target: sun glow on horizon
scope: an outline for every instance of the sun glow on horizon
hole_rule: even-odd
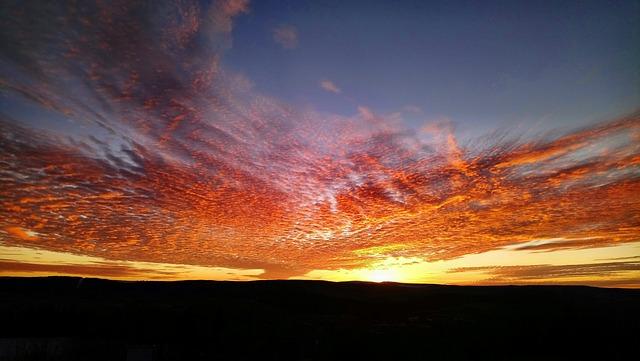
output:
[[[392,282],[397,281],[397,276],[396,272],[392,269],[377,269],[375,270],[371,270],[367,276],[370,281],[378,283],[385,282]]]

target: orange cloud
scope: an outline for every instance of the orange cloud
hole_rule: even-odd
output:
[[[22,240],[31,241],[35,240],[38,238],[36,233],[32,231],[27,230],[20,227],[6,227],[5,230],[8,234]]]
[[[94,277],[113,278],[147,278],[151,275],[157,274],[157,270],[143,270],[131,269],[127,267],[115,265],[80,265],[58,264],[44,264],[4,261],[0,261],[0,268],[5,275],[32,275],[57,274]]]
[[[598,286],[611,287],[640,288],[640,264],[639,260],[602,263],[571,265],[539,265],[517,266],[485,267],[466,267],[455,269],[450,272],[470,272],[479,271],[487,273],[490,277],[481,281],[484,284],[538,284],[542,283],[565,284],[589,284]]]
[[[366,267],[371,258],[353,253],[365,249],[386,249],[385,255],[425,258],[429,260],[448,259],[521,243],[528,249],[551,251],[559,249],[584,248],[637,241],[640,185],[634,175],[636,151],[632,143],[619,143],[617,150],[580,159],[569,135],[533,147],[530,143],[471,157],[461,145],[452,145],[448,134],[443,147],[423,148],[422,153],[402,148],[392,133],[373,133],[362,141],[359,134],[344,145],[352,153],[317,154],[313,148],[298,147],[293,153],[253,153],[252,157],[266,156],[270,168],[257,168],[255,161],[240,162],[249,149],[238,148],[227,158],[181,148],[200,162],[192,165],[165,161],[143,148],[136,149],[136,165],[116,165],[78,155],[75,150],[58,147],[30,134],[30,142],[4,142],[3,151],[22,155],[16,167],[4,169],[16,176],[3,179],[1,195],[3,226],[7,233],[5,243],[18,245],[26,240],[43,248],[127,260],[266,269],[265,277],[286,277],[317,269]],[[599,126],[598,136],[587,140],[590,145],[606,143],[639,126],[637,116]],[[563,158],[542,157],[531,163],[495,167],[527,147],[533,153],[551,147],[564,147]],[[331,136],[315,132],[316,140],[340,147]],[[561,236],[564,241],[528,244],[531,239],[547,239]],[[176,137],[168,137],[163,149],[174,149]],[[38,237],[27,236],[26,229],[38,229]]]

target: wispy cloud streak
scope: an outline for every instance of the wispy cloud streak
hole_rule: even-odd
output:
[[[298,43],[298,32],[296,28],[290,25],[283,25],[276,27],[273,31],[273,35],[274,41],[281,45],[284,49],[292,49],[297,47]]]
[[[322,80],[319,84],[321,88],[329,92],[335,93],[337,94],[341,93],[341,89],[331,81],[329,80]]]
[[[484,272],[490,277],[482,280],[482,284],[508,284],[521,283],[535,284],[544,283],[567,284],[583,284],[587,282],[594,285],[613,287],[627,287],[640,288],[640,280],[638,276],[640,272],[640,261],[619,261],[613,262],[572,265],[539,265],[517,266],[485,267],[465,267],[452,270],[450,272]]]

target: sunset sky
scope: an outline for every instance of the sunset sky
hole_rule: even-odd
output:
[[[120,279],[212,279],[219,280],[294,279],[354,280],[466,284],[583,284],[612,287],[640,287],[640,1],[312,1],[300,0],[122,1],[2,1],[0,12],[0,276],[68,275]]]

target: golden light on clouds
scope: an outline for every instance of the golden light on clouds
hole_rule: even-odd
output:
[[[378,130],[351,138],[343,131],[343,139],[323,138],[324,149],[300,147],[299,151],[255,154],[272,159],[267,163],[243,160],[240,151],[221,158],[201,158],[201,151],[192,155],[200,160],[196,164],[165,160],[141,147],[131,154],[139,165],[115,164],[77,153],[71,146],[48,143],[45,138],[31,138],[28,143],[20,140],[23,133],[4,124],[3,134],[12,134],[11,139],[5,137],[2,155],[4,162],[1,196],[2,210],[2,241],[5,246],[25,246],[115,260],[266,270],[260,277],[275,278],[316,275],[313,270],[365,270],[356,279],[421,281],[421,278],[373,266],[387,259],[416,259],[428,263],[460,259],[501,249],[509,251],[508,260],[532,250],[551,256],[568,250],[613,249],[638,241],[640,207],[638,173],[638,144],[627,135],[638,131],[638,117],[631,117],[543,142],[492,146],[477,153],[454,146],[450,135],[444,136],[444,144],[425,143],[417,148],[406,148],[394,131]],[[345,124],[361,122],[362,118],[344,119]],[[294,131],[295,136],[307,136],[304,128]],[[162,149],[171,149],[169,137]],[[628,255],[638,255],[637,249],[630,249]]]
[[[231,45],[232,19],[248,11],[247,1],[218,1],[209,13],[194,5],[172,4],[163,13],[162,26],[146,29],[158,42],[135,42],[141,23],[135,5],[114,8],[98,3],[99,20],[82,13],[72,17],[35,17],[28,27],[20,16],[10,19],[21,61],[2,80],[3,92],[33,107],[32,112],[0,113],[0,270],[4,275],[67,274],[133,279],[213,278],[218,279],[292,278],[453,283],[505,283],[572,282],[606,285],[639,286],[638,267],[640,232],[640,116],[632,114],[576,129],[525,135],[509,129],[462,142],[451,120],[405,120],[405,112],[377,112],[375,105],[354,103],[351,114],[335,114],[288,103],[255,90],[250,80],[225,68],[220,58]],[[332,98],[349,97],[341,79],[313,81],[310,87]],[[297,50],[298,34],[293,27],[272,34],[290,52]],[[63,30],[72,23],[75,30],[47,35],[32,29],[50,26],[49,21]],[[21,43],[48,46],[22,48]],[[411,111],[411,117],[423,116],[421,111]]]

